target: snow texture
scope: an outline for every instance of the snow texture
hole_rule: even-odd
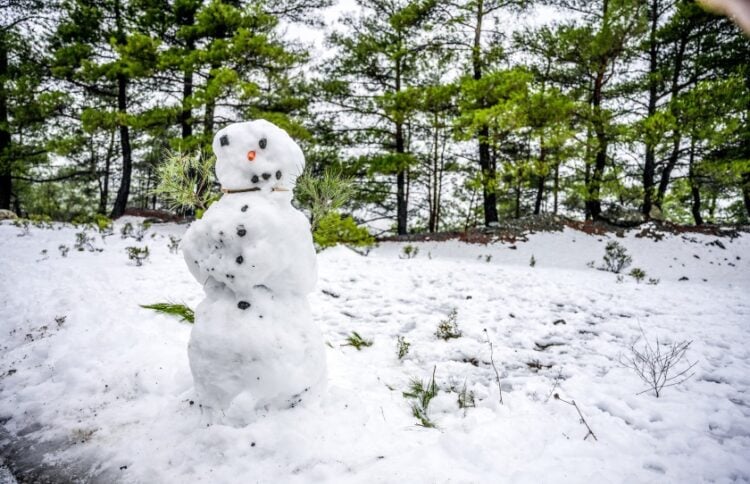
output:
[[[190,272],[203,288],[207,297],[196,307],[195,322],[188,348],[189,360],[199,404],[211,421],[220,416],[226,422],[241,424],[253,419],[256,411],[292,407],[320,395],[325,385],[325,356],[322,337],[318,327],[312,320],[306,297],[314,289],[317,277],[316,257],[308,220],[291,205],[291,190],[298,174],[304,167],[302,152],[286,132],[263,120],[231,125],[217,132],[213,145],[217,159],[217,176],[224,187],[258,189],[249,192],[228,193],[209,207],[202,218],[192,223],[182,240],[181,249]]]
[[[88,482],[170,482],[408,482],[621,483],[748,482],[750,470],[750,238],[668,233],[660,242],[629,232],[622,238],[571,231],[531,234],[527,243],[470,245],[454,241],[413,243],[420,251],[414,259],[402,259],[404,243],[383,243],[365,257],[340,246],[318,254],[319,285],[310,298],[313,320],[321,326],[328,363],[328,385],[321,404],[271,412],[246,426],[206,425],[196,400],[186,351],[191,326],[138,306],[171,299],[195,307],[204,296],[179,256],[168,251],[169,237],[184,237],[184,225],[154,224],[141,242],[89,232],[102,252],[75,251],[62,258],[57,246],[71,245],[80,229],[56,224],[52,229],[31,228],[28,234],[4,221],[0,226],[0,421],[6,433],[0,443],[7,464],[17,476],[37,469],[6,456],[19,454],[28,462],[57,467],[65,478],[71,463],[86,466]],[[696,365],[694,377],[654,398],[633,371],[618,363],[642,329],[653,342],[694,341],[687,356]],[[607,241],[621,242],[633,257],[633,264],[661,282],[653,286],[586,266],[590,260],[600,264]],[[426,381],[434,369],[439,392],[427,411],[438,429],[420,428],[403,393],[413,377]],[[445,341],[434,336],[438,324],[455,308],[462,337]],[[141,268],[127,260],[125,246],[148,244],[152,255]],[[599,440],[589,439],[574,407],[549,397],[553,391],[569,401],[574,399]],[[485,334],[492,341],[505,401],[501,406]],[[456,390],[465,386],[475,394],[476,407],[459,409]],[[374,343],[360,351],[343,343],[353,330]],[[400,361],[396,355],[396,336],[411,342],[409,353]]]

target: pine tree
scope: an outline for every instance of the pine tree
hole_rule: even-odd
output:
[[[360,0],[361,15],[343,18],[343,24],[349,31],[333,33],[329,38],[331,45],[337,49],[337,55],[327,70],[325,87],[329,101],[341,110],[342,115],[354,117],[361,125],[360,138],[363,144],[378,148],[378,152],[365,155],[368,172],[396,176],[396,208],[397,234],[406,234],[408,229],[409,171],[416,161],[409,144],[410,123],[416,109],[415,100],[406,88],[416,84],[422,60],[437,45],[429,35],[429,29],[436,13],[434,0]]]
[[[125,0],[73,0],[66,3],[64,16],[53,39],[55,61],[52,72],[77,88],[84,100],[80,114],[83,127],[89,134],[103,128],[116,127],[119,135],[121,162],[120,183],[111,213],[112,218],[124,214],[130,196],[133,167],[133,126],[138,115],[146,111],[137,112],[140,81],[150,76],[156,66],[158,40],[136,29],[141,15],[149,13],[140,9],[137,2],[130,3]]]
[[[469,109],[481,111],[491,108],[492,100],[484,97],[472,84],[481,84],[488,71],[496,67],[496,63],[505,56],[502,45],[503,38],[500,33],[492,29],[491,24],[497,21],[497,15],[525,3],[515,0],[469,0],[453,4],[449,10],[450,24],[453,36],[447,44],[464,54],[465,68],[468,72],[462,83],[463,88],[472,91],[471,95],[474,100],[474,106],[464,106],[464,110]],[[484,221],[486,226],[498,224],[497,197],[497,161],[491,150],[490,129],[486,122],[473,123],[472,135],[477,142],[483,205]]]
[[[634,54],[634,47],[645,26],[645,11],[640,0],[605,0],[594,2],[583,2],[579,0],[560,0],[559,5],[580,15],[584,23],[566,25],[560,29],[560,61],[574,67],[577,80],[572,87],[577,90],[588,105],[587,109],[580,113],[587,123],[585,166],[585,197],[586,217],[597,220],[602,218],[602,198],[607,166],[613,166],[610,152],[617,140],[618,132],[617,120],[626,110],[614,103],[621,95],[620,84]]]
[[[46,161],[51,137],[47,124],[66,102],[65,96],[48,84],[49,74],[42,61],[43,53],[38,46],[42,45],[42,19],[52,5],[36,0],[21,0],[0,5],[0,107],[0,208],[21,211],[23,204],[21,192],[29,183],[39,181],[28,172]],[[36,23],[37,29],[31,28]]]

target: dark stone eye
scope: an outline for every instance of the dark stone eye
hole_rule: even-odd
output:
[[[225,146],[229,145],[229,140],[227,135],[222,135],[220,138],[220,144],[221,146]]]
[[[259,141],[259,146],[261,149],[265,149],[267,145],[267,139],[265,138],[261,138]]]
[[[281,171],[277,171],[275,174],[276,180],[281,179],[282,175],[282,172]]]

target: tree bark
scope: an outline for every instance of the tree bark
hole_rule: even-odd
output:
[[[586,215],[595,221],[601,220],[601,187],[607,162],[608,138],[606,131],[602,108],[604,93],[605,76],[610,59],[609,54],[602,54],[599,59],[595,75],[591,101],[593,113],[593,126],[597,144],[594,165],[587,187]],[[603,22],[607,22],[609,0],[604,0],[602,4],[602,16]]]
[[[661,173],[659,184],[654,203],[661,210],[667,189],[671,180],[671,174],[679,159],[679,151],[682,138],[679,120],[674,129],[673,136],[673,144],[672,151]],[[671,95],[673,99],[677,97],[681,89],[679,81],[682,70],[685,50],[688,42],[689,31],[684,31],[681,35],[680,41],[675,54],[675,64],[672,78]]]
[[[534,208],[534,215],[540,215],[541,206],[543,199],[546,180],[546,175],[542,174],[538,175],[537,189]],[[540,164],[543,168],[546,157],[546,151],[544,147],[540,148]]]
[[[494,161],[490,155],[489,136],[489,127],[484,125],[479,128],[477,139],[479,160],[481,172],[481,179],[483,191],[484,226],[496,225],[498,221],[495,173],[496,169]],[[477,81],[481,80],[483,73],[481,55],[481,40],[484,11],[484,0],[478,0],[476,7],[476,19],[472,52],[472,59],[473,79]],[[487,107],[485,99],[480,99],[478,108],[482,109]]]
[[[594,165],[588,185],[588,196],[586,202],[587,214],[595,221],[601,219],[601,186],[606,165],[608,141],[605,129],[603,115],[601,107],[603,96],[604,75],[606,66],[606,62],[601,62],[594,83],[594,88],[592,98],[592,103],[594,118],[594,132],[597,142],[597,146]]]
[[[399,168],[397,174],[397,231],[398,235],[403,235],[407,234],[407,213],[406,190],[406,174],[404,168]],[[396,126],[395,140],[396,146],[396,153],[400,154],[404,153],[404,145],[403,127],[401,123],[397,123]]]
[[[115,132],[113,129],[110,139],[106,155],[105,162],[103,186],[101,191],[99,213],[104,214],[106,213],[109,194],[109,184],[111,160],[113,156],[115,139]]]
[[[8,47],[6,41],[4,32],[0,32],[0,209],[4,209],[9,210],[11,206],[12,180],[12,169],[10,157],[11,137],[8,125],[8,115],[7,94],[5,88],[5,81],[8,71]]]
[[[689,156],[689,169],[688,178],[691,190],[691,212],[693,216],[695,225],[699,226],[704,224],[701,212],[701,208],[700,187],[695,173],[694,162],[695,141],[692,139]]]
[[[436,113],[433,118],[433,124],[434,122],[432,140],[433,144],[431,165],[430,170],[430,186],[428,192],[429,209],[428,226],[428,231],[433,234],[436,230],[437,220],[437,209],[438,197],[437,193],[439,161],[438,143],[439,139],[438,117]]]
[[[396,181],[397,185],[397,235],[406,235],[408,230],[407,223],[407,214],[408,208],[407,203],[406,180],[406,168],[400,165],[403,161],[399,156],[399,164]],[[403,123],[398,119],[395,124],[395,146],[397,155],[403,155],[405,152],[405,139],[403,129]],[[397,61],[395,67],[395,92],[398,93],[401,89],[401,63]]]
[[[657,99],[657,87],[656,76],[658,56],[658,45],[656,34],[658,23],[658,0],[651,0],[650,17],[649,46],[648,99],[647,116],[651,117],[656,113]],[[647,135],[645,146],[645,153],[644,168],[642,180],[644,192],[642,211],[643,215],[648,219],[650,215],[652,204],[655,169],[655,143]]]
[[[182,107],[179,118],[182,139],[185,140],[190,137],[193,133],[191,99],[193,92],[193,71],[192,66],[185,66],[183,74]],[[195,22],[195,10],[188,7],[185,11],[181,11],[178,20],[181,27],[191,27]],[[187,35],[185,42],[185,51],[190,54],[195,48],[195,43],[192,35]]]
[[[554,192],[553,199],[553,214],[556,215],[558,214],[558,202],[559,180],[559,169],[560,165],[559,160],[555,165],[554,171],[553,194]]]
[[[193,75],[192,70],[186,69],[183,74],[183,78],[182,109],[180,113],[180,118],[181,134],[183,141],[189,138],[193,134],[192,123],[192,110],[189,104],[193,89]]]
[[[747,172],[742,175],[743,188],[742,186],[743,200],[744,204],[749,218],[750,218],[750,172]]]
[[[127,206],[130,192],[132,169],[132,151],[130,141],[130,133],[128,125],[124,119],[127,115],[128,103],[127,89],[128,85],[128,79],[122,72],[117,75],[117,92],[118,112],[122,118],[119,121],[119,129],[121,145],[122,163],[122,177],[111,215],[112,219],[123,215]],[[118,43],[125,44],[125,34],[122,25],[120,9],[120,2],[116,0],[114,9],[117,28]]]

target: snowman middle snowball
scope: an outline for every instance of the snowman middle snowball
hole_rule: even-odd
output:
[[[181,243],[184,258],[191,273],[204,288],[205,298],[198,306],[188,348],[189,361],[198,401],[204,408],[237,420],[250,421],[258,411],[293,407],[317,396],[325,389],[326,361],[321,333],[311,316],[306,296],[314,289],[317,277],[316,255],[307,218],[291,205],[292,190],[304,167],[304,156],[300,148],[285,131],[263,119],[226,126],[216,133],[213,143],[217,177],[225,194],[189,227]]]

